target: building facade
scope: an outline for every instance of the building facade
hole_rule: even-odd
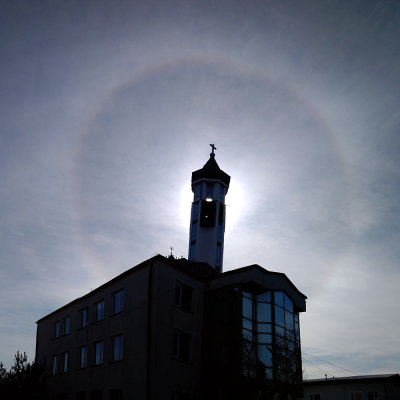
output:
[[[253,265],[222,273],[222,256],[225,209],[224,199],[230,179],[216,164],[213,151],[207,164],[191,176],[194,195],[191,221],[190,260],[158,255],[126,271],[98,288],[51,313],[37,322],[36,362],[47,366],[47,398],[53,400],[112,400],[133,399],[162,400],[287,399],[302,398],[302,377],[299,314],[306,310],[306,298],[283,273],[271,272],[257,265]]]
[[[396,400],[400,399],[400,374],[384,374],[382,375],[352,376],[339,378],[317,379],[308,380],[304,381],[304,399],[307,400]]]

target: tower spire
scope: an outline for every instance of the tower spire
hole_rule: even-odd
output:
[[[230,176],[220,169],[215,159],[215,152],[216,148],[214,144],[210,144],[212,151],[209,159],[202,169],[192,172],[192,190],[194,194],[192,205],[189,245],[189,260],[206,262],[216,269],[218,272],[222,272],[225,223],[225,196],[228,190],[230,181]]]

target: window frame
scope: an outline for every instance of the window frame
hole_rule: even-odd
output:
[[[105,318],[105,302],[103,298],[95,303],[95,322],[99,322],[104,320]],[[100,308],[98,307],[101,305],[102,305]],[[99,312],[100,311],[102,312]]]
[[[63,320],[63,335],[65,336],[70,334],[71,332],[71,320],[70,316],[65,316]]]
[[[62,373],[67,373],[69,370],[69,352],[67,351],[62,353]]]
[[[57,355],[53,355],[52,364],[52,376],[57,375],[58,371],[58,357]]]
[[[80,310],[79,311],[79,328],[82,329],[88,327],[89,321],[89,314],[88,309],[89,308],[85,307]]]
[[[124,293],[124,289],[121,289],[113,293],[113,315],[119,314],[124,311],[124,299],[125,295]]]
[[[54,338],[56,339],[60,338],[60,321],[58,320],[54,322]]]
[[[79,347],[79,351],[78,368],[81,369],[86,368],[88,365],[88,346],[86,345]],[[84,363],[81,361],[83,360],[82,356],[84,352]]]
[[[177,278],[175,282],[174,297],[174,305],[182,310],[189,312],[193,312],[194,306],[194,288],[188,285],[182,281]]]
[[[104,341],[98,341],[94,343],[94,365],[103,365],[104,363]],[[100,350],[99,352],[99,356],[100,360],[98,360],[98,349]]]
[[[124,357],[124,342],[122,333],[117,335],[112,336],[112,360],[113,362],[122,361]]]
[[[179,329],[173,329],[173,337],[172,354],[174,359],[184,362],[188,363],[191,361],[192,333],[185,332]]]

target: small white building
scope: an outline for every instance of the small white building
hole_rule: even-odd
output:
[[[304,400],[400,400],[400,378],[399,374],[385,374],[383,375],[375,375],[355,376],[335,378],[305,380],[303,385],[304,393]]]

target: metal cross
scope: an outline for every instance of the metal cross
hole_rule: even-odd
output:
[[[215,155],[214,150],[218,150],[217,149],[214,144],[210,144],[210,145],[212,149],[212,153],[210,154]]]

